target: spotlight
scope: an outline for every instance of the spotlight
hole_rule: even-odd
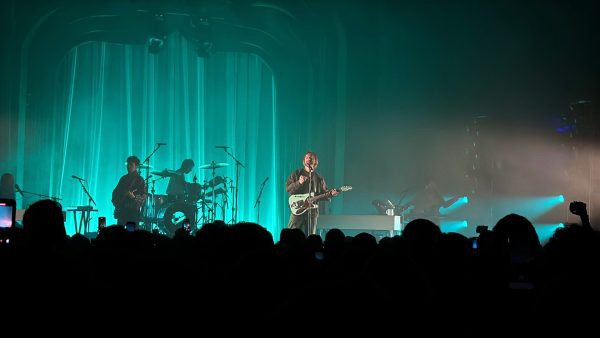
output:
[[[213,45],[214,43],[212,27],[208,19],[204,17],[194,17],[191,22],[191,26],[192,32],[196,45],[197,56],[201,58],[206,58],[210,57],[213,53]]]
[[[159,53],[162,48],[164,44],[164,40],[156,37],[150,37],[148,40],[148,52],[155,55]]]
[[[151,20],[148,41],[148,52],[152,54],[158,54],[161,50],[165,43],[166,37],[166,23],[164,14],[160,13],[156,13]]]

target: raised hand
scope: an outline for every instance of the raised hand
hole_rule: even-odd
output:
[[[570,212],[578,216],[587,215],[586,205],[584,202],[578,201],[574,201],[570,203],[569,208]]]
[[[570,212],[576,215],[580,216],[582,224],[583,227],[591,229],[591,225],[589,219],[589,217],[587,211],[587,207],[585,203],[580,201],[574,201],[570,203],[569,208]]]
[[[304,184],[304,183],[307,179],[307,177],[302,175],[299,177],[299,182],[300,184]]]

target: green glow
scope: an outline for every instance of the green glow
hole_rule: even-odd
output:
[[[511,213],[515,213],[523,216],[532,221],[534,221],[561,204],[564,203],[564,197],[560,197],[563,195],[556,195],[554,196],[544,196],[518,197],[506,198],[498,200],[495,204],[495,214],[500,215],[506,215]]]
[[[537,223],[535,224],[534,225],[535,229],[540,241],[543,245],[547,243],[550,238],[554,233],[557,229],[564,227],[564,223],[548,224],[541,224]]]
[[[253,54],[235,53],[217,53],[207,59],[199,59],[187,41],[177,34],[168,38],[168,47],[156,55],[148,55],[146,46],[124,46],[110,43],[92,42],[75,47],[64,60],[58,71],[57,95],[56,104],[48,110],[57,119],[39,122],[39,128],[53,135],[52,139],[41,141],[51,145],[41,158],[28,158],[40,163],[50,163],[44,174],[50,177],[50,181],[30,182],[27,186],[29,191],[50,191],[51,195],[60,196],[65,210],[80,205],[87,205],[88,199],[80,185],[71,175],[82,177],[88,181],[87,188],[97,204],[98,213],[94,213],[89,230],[96,231],[97,216],[106,216],[108,225],[114,222],[111,193],[120,176],[126,173],[124,162],[128,155],[136,155],[143,161],[154,149],[156,143],[163,142],[168,146],[161,147],[150,160],[151,171],[159,171],[166,168],[177,169],[183,159],[192,158],[197,165],[186,178],[189,182],[196,173],[200,183],[213,177],[211,171],[196,168],[212,161],[230,163],[228,167],[217,169],[215,175],[231,178],[235,184],[235,162],[221,149],[216,149],[215,145],[229,145],[230,151],[246,168],[240,167],[237,221],[256,222],[257,210],[253,208],[261,182],[268,176],[273,177],[275,172],[276,116],[273,75],[262,59]],[[260,223],[277,237],[281,226],[275,222],[286,210],[276,210],[279,182],[274,180],[266,185],[261,198]],[[218,200],[219,203],[227,203],[224,215],[217,213],[217,219],[231,220],[233,193],[229,190],[228,199]],[[167,179],[154,182],[155,194],[166,194]],[[75,232],[73,214],[69,212],[66,225],[69,235]],[[22,202],[25,207],[38,199],[31,197]]]
[[[468,228],[468,221],[466,220],[441,220],[440,223],[440,228],[442,232],[446,233],[451,232],[455,232],[460,233]]]

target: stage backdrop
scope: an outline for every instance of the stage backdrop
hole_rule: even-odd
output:
[[[178,168],[184,159],[192,158],[197,166],[186,177],[190,182],[196,174],[199,184],[212,178],[213,171],[197,167],[213,162],[229,164],[215,170],[215,175],[225,178],[227,194],[217,197],[217,218],[231,222],[235,186],[239,187],[237,221],[257,221],[258,209],[255,205],[261,184],[266,178],[274,176],[275,98],[274,76],[269,68],[257,55],[241,53],[217,53],[206,58],[198,57],[195,47],[179,34],[171,34],[159,54],[149,54],[145,45],[125,45],[102,42],[89,42],[72,49],[57,69],[59,82],[54,88],[55,105],[47,108],[47,114],[36,123],[35,133],[28,133],[26,144],[38,145],[39,149],[27,149],[26,169],[26,176],[32,179],[28,188],[33,191],[49,191],[50,195],[60,197],[65,209],[88,204],[88,198],[75,175],[86,180],[86,187],[97,204],[90,230],[95,232],[97,216],[106,216],[108,225],[114,222],[111,194],[121,175],[126,173],[125,159],[130,155],[136,155],[143,161],[152,153],[157,143],[164,143],[149,160],[150,172]],[[268,181],[261,196],[260,223],[273,233],[279,234],[283,210],[275,209],[275,186]],[[151,189],[154,181],[155,194],[165,194],[168,181],[154,174],[149,180]],[[66,226],[69,234],[75,233],[73,215],[69,213]],[[236,167],[236,161],[222,149],[215,146],[230,146],[229,152],[244,165]],[[37,168],[35,163],[50,163],[49,167]],[[24,198],[24,207],[37,198]],[[240,176],[236,181],[236,168]]]

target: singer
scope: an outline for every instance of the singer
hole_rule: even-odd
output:
[[[114,216],[117,220],[117,224],[124,226],[127,222],[133,222],[137,225],[141,218],[141,207],[146,198],[146,187],[144,181],[138,173],[137,168],[140,163],[139,157],[134,156],[127,157],[127,174],[121,177],[112,194],[112,202],[115,208]]]
[[[327,187],[324,178],[315,171],[319,162],[316,153],[309,151],[305,153],[302,163],[303,167],[292,172],[286,181],[286,192],[291,195],[314,193],[314,195],[321,195],[327,193]],[[300,215],[290,214],[290,219],[287,227],[293,229],[298,228],[302,230],[306,236],[316,233],[317,220],[319,213],[318,208],[313,209],[309,208],[308,211]],[[329,192],[333,197],[337,195],[338,191],[334,189]]]

